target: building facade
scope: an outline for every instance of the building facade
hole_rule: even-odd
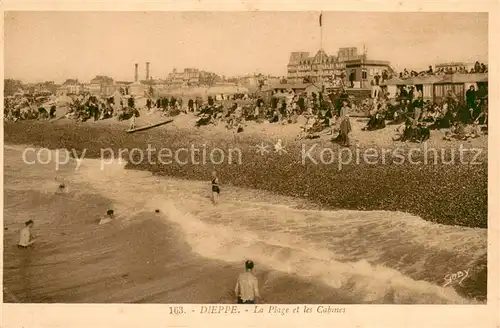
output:
[[[78,94],[83,91],[83,84],[78,81],[78,79],[67,79],[58,90],[58,93],[63,94]]]
[[[377,74],[382,77],[384,71],[391,71],[390,62],[386,61],[373,60],[363,59],[357,59],[355,60],[350,60],[345,62],[345,68],[347,76],[347,81],[348,87],[360,88],[371,88],[371,82]]]
[[[182,71],[177,71],[177,69],[173,69],[172,73],[169,74],[166,81],[169,85],[182,86],[209,86],[221,81],[222,80],[217,74],[210,72],[203,71],[195,68],[187,68]]]
[[[287,68],[287,83],[314,83],[323,80],[323,81],[332,79],[336,76],[341,76],[346,67],[345,64],[347,61],[359,59],[361,57],[358,53],[357,48],[353,47],[347,48],[340,48],[337,53],[337,56],[327,55],[324,50],[319,50],[312,58],[308,52],[292,52],[289,61]]]
[[[114,80],[110,77],[99,75],[98,75],[93,79],[91,80],[88,86],[88,90],[91,94],[96,95],[109,95],[113,93],[116,89],[114,84]]]

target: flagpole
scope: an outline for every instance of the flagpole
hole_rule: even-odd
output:
[[[322,12],[320,15],[320,47],[321,51],[323,49],[322,44],[323,46],[323,31],[322,16]]]
[[[323,33],[322,14],[323,14],[321,11],[319,19],[320,27],[320,71],[319,69],[320,75],[320,85],[321,93],[323,90]]]

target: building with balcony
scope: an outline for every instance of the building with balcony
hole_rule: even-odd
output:
[[[350,60],[345,62],[345,68],[347,75],[348,87],[361,88],[371,88],[371,82],[377,74],[382,77],[384,71],[392,71],[389,61],[370,60],[363,58],[362,59]]]
[[[287,83],[314,83],[320,81],[321,79],[328,80],[336,76],[341,76],[345,69],[345,62],[351,60],[359,59],[358,50],[354,47],[350,47],[348,48],[340,48],[337,53],[337,56],[328,55],[323,49],[319,50],[315,55],[311,57],[309,52],[292,52],[289,61],[287,68]]]
[[[391,71],[390,63],[387,61],[371,60],[367,59],[366,53],[360,55],[355,47],[339,48],[336,56],[329,55],[322,50],[318,51],[315,56],[311,57],[308,52],[291,52],[290,59],[287,68],[288,73],[287,78],[287,83],[317,83],[321,81],[326,82],[343,81],[347,87],[362,88],[370,88],[371,81],[376,74],[382,75],[384,70]]]

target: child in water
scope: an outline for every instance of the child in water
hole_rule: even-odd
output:
[[[218,195],[220,194],[219,182],[216,171],[213,171],[212,174],[211,189],[212,187],[212,202],[215,204],[213,205],[217,204]]]

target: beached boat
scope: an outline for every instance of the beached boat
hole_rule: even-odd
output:
[[[160,122],[154,123],[144,126],[126,130],[127,133],[131,133],[139,131],[141,131],[156,127],[173,122],[173,119],[169,119],[169,120],[162,121]]]

